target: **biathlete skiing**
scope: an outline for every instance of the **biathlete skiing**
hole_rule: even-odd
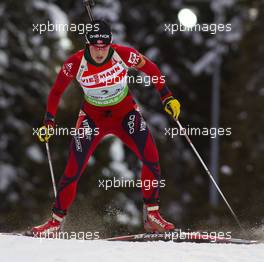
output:
[[[134,49],[129,47],[112,43],[112,33],[109,25],[100,19],[91,23],[92,29],[86,33],[86,47],[72,55],[63,65],[49,93],[44,121],[44,126],[39,129],[46,130],[45,134],[39,132],[39,140],[47,143],[51,136],[48,132],[50,128],[55,128],[55,118],[60,99],[63,93],[75,77],[84,91],[84,101],[81,107],[75,129],[84,129],[88,127],[92,130],[99,130],[88,135],[80,136],[74,136],[71,143],[68,161],[63,175],[58,184],[57,195],[52,210],[51,218],[46,223],[32,228],[31,232],[36,236],[48,235],[60,231],[66,215],[75,198],[78,182],[90,158],[97,146],[104,136],[111,134],[117,137],[131,149],[142,162],[141,180],[142,184],[144,223],[144,229],[148,232],[161,232],[174,230],[175,226],[161,217],[159,210],[159,186],[144,187],[144,180],[161,181],[160,168],[158,151],[149,129],[140,111],[129,90],[127,81],[127,73],[130,68],[138,70],[149,76],[152,82],[159,94],[165,111],[176,120],[180,113],[180,102],[174,98],[170,90],[166,85],[159,69],[152,61]]]

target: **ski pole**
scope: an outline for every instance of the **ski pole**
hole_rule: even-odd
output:
[[[55,199],[57,195],[56,184],[55,182],[53,169],[51,158],[49,146],[48,142],[46,142],[45,145],[46,145],[46,149],[48,158],[49,165],[51,176],[53,187],[54,193]]]
[[[94,0],[83,0],[83,4],[84,4],[88,14],[90,21],[92,22],[94,21],[92,13],[91,7],[95,5],[95,4]]]
[[[226,198],[220,189],[216,182],[211,173],[204,162],[202,158],[194,146],[192,142],[186,132],[185,128],[183,128],[179,121],[180,120],[175,120],[178,125],[180,129],[180,130],[184,130],[184,135],[186,139],[196,155],[203,166],[207,174],[210,178],[217,189],[219,193],[225,202],[234,218],[240,228],[244,231],[243,227],[242,227],[240,222],[237,216],[231,207]]]

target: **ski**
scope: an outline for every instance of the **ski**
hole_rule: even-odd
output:
[[[0,236],[21,236],[30,237],[34,237],[34,235],[30,232],[32,231],[24,231],[22,232],[0,232]]]
[[[144,233],[128,235],[118,236],[99,240],[111,241],[115,241],[138,242],[160,241],[169,242],[174,242],[178,243],[183,242],[204,243],[227,244],[243,244],[248,245],[262,243],[257,240],[250,240],[235,238],[231,238],[211,236],[207,234],[196,232],[184,232],[180,230],[173,231],[160,233]],[[0,236],[22,236],[26,237],[39,238],[35,236],[29,231],[25,231],[27,232],[22,232],[0,233]]]
[[[113,238],[108,238],[105,240],[112,241],[120,241],[139,242],[158,241],[162,241],[169,242],[167,241],[176,242],[184,242],[207,243],[211,243],[234,244],[255,244],[260,243],[259,241],[255,240],[250,240],[234,238],[219,237],[211,236],[210,235],[197,232],[184,232],[179,230],[175,230],[175,231],[159,233],[144,233],[131,235],[112,237]]]

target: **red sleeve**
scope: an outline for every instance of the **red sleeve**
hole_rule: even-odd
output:
[[[65,62],[60,70],[48,96],[47,107],[46,112],[55,118],[57,111],[58,105],[61,97],[63,93],[66,89],[69,84],[76,76],[79,67],[83,52],[83,50],[81,50],[73,55],[65,61]]]
[[[145,64],[141,67],[137,69],[151,77],[153,83],[156,89],[159,93],[161,100],[163,101],[169,97],[173,95],[167,86],[165,86],[165,76],[162,75],[159,69],[155,63],[154,63],[149,59],[145,57],[144,56]]]
[[[134,49],[129,47],[118,45],[112,45],[112,46],[120,56],[124,62],[125,62],[128,67],[133,67],[138,66],[144,57],[145,62],[144,66],[136,69],[143,72],[152,78],[150,79],[159,93],[162,101],[163,101],[167,98],[172,95],[171,91],[165,85],[165,78],[161,73],[157,65]]]

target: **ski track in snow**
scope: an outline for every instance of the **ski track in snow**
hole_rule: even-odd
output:
[[[191,243],[155,242],[136,243],[128,242],[112,242],[100,240],[93,240],[89,241],[75,240],[36,239],[28,237],[8,236],[0,236],[0,261],[3,262],[55,262],[90,261],[97,262],[105,261],[112,262],[161,262],[165,261],[190,262],[204,262],[208,261],[219,262],[264,262],[264,244],[248,245],[222,244],[199,244]]]

